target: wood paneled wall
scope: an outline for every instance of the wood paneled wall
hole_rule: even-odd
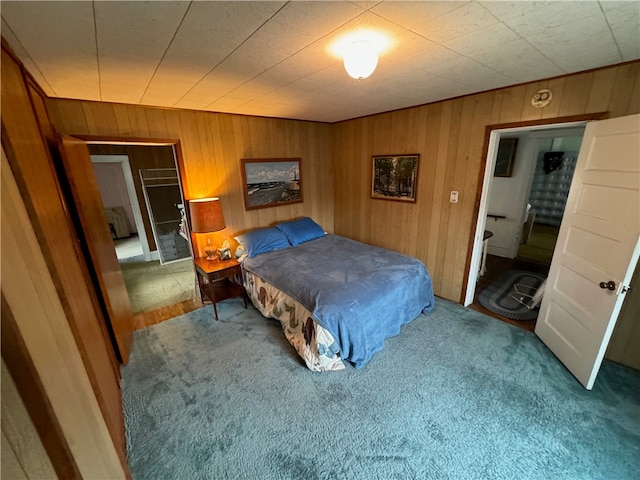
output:
[[[604,69],[506,88],[398,111],[333,124],[333,147],[335,210],[335,233],[418,257],[425,263],[432,276],[436,295],[459,303],[463,291],[467,258],[471,237],[474,233],[481,184],[485,165],[485,130],[488,125],[536,121],[608,111],[611,118],[640,112],[640,61]],[[420,153],[416,204],[370,199],[371,179],[371,155]],[[530,97],[541,88],[551,89],[554,101],[546,108],[536,109],[530,105]],[[453,190],[460,191],[459,204],[449,203],[449,194]]]
[[[640,61],[613,67],[526,84],[330,125],[318,123],[58,99],[48,99],[48,111],[58,131],[69,134],[177,139],[183,155],[186,199],[214,195],[221,196],[227,225],[224,235],[228,237],[245,230],[304,215],[311,216],[329,231],[415,256],[424,261],[432,275],[437,295],[457,302],[461,299],[470,239],[474,232],[478,197],[485,161],[485,129],[489,125],[538,121],[549,122],[555,118],[606,112],[612,117],[640,112]],[[302,157],[304,204],[245,211],[243,203],[240,158]],[[421,153],[416,204],[370,199],[371,155]],[[545,108],[535,110],[530,103],[531,96],[542,87],[553,91],[553,102]],[[450,190],[460,191],[460,202],[452,205],[448,200]]]
[[[72,425],[58,434],[65,439],[83,444],[70,452],[57,439],[53,422],[87,422],[87,428],[109,429],[105,438],[102,430],[95,430],[96,441],[112,443],[107,447],[103,446],[105,463],[111,462],[114,449],[122,463],[106,467],[104,471],[127,473],[123,416],[115,355],[92,283],[49,150],[56,140],[47,118],[41,94],[29,84],[19,63],[2,44],[1,95],[2,99],[2,275],[9,280],[2,283],[2,346],[3,358],[16,383],[59,475],[66,478],[73,476],[76,462],[95,463],[95,452],[84,449],[84,442],[92,441],[91,436]],[[57,399],[54,419],[47,423],[49,411],[44,408],[53,399],[42,395],[56,395],[63,390],[64,396]],[[87,377],[93,392],[83,390]],[[31,373],[24,366],[32,361],[35,369]],[[100,406],[97,413],[92,404]]]
[[[2,282],[2,356],[15,383],[23,382],[24,387],[20,394],[36,427],[44,428],[39,434],[48,452],[53,466],[60,478],[128,478],[128,469],[125,459],[121,459],[110,434],[93,387],[58,293],[11,168],[6,160],[3,148],[2,161],[1,215],[2,219],[2,275],[11,280]]]
[[[267,226],[279,221],[305,216],[311,216],[329,232],[334,230],[333,169],[331,159],[331,125],[321,123],[202,112],[71,100],[49,99],[47,105],[50,116],[58,132],[73,135],[88,135],[105,137],[152,138],[176,139],[182,156],[183,186],[186,199],[219,196],[222,202],[227,228],[216,237],[229,237],[249,229]],[[302,159],[301,167],[304,198],[304,203],[249,211],[244,210],[240,158],[278,158],[297,157]],[[204,255],[204,240],[198,239],[198,255]]]
[[[128,155],[137,197],[140,207],[146,235],[149,243],[150,250],[154,251],[156,247],[149,216],[143,192],[139,171],[143,169],[166,168],[176,168],[176,164],[172,146],[151,146],[129,145],[105,145],[91,144],[88,149],[92,155]]]

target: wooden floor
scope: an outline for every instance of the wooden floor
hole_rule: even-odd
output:
[[[142,312],[134,315],[134,330],[136,330],[144,328],[192,311],[202,307],[203,305],[200,298],[190,300],[181,302],[177,304],[165,307],[155,310],[147,312]]]
[[[505,322],[519,327],[532,332],[534,331],[536,320],[513,320],[502,316],[487,309],[478,302],[478,295],[495,280],[506,271],[511,270],[524,270],[548,275],[549,266],[544,264],[535,263],[520,259],[510,259],[491,255],[487,255],[486,266],[486,273],[478,280],[473,303],[468,307],[470,308]]]

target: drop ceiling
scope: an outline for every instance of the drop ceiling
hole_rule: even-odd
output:
[[[47,94],[54,97],[135,104],[329,122],[333,122],[633,60],[640,58],[640,1],[555,1],[551,2],[417,1],[411,2],[279,1],[200,1],[114,2],[98,1],[42,2],[1,1],[2,35]],[[376,31],[388,41],[373,76],[359,81],[349,77],[331,47],[346,34],[362,30]]]

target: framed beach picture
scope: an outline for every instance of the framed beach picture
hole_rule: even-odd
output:
[[[420,154],[405,154],[403,155],[394,155],[372,156],[372,177],[371,198],[415,203],[416,199],[417,173]]]
[[[277,158],[275,159],[241,159],[241,169],[243,177],[243,186],[245,205],[245,210],[250,210],[303,202],[301,174],[301,158]]]

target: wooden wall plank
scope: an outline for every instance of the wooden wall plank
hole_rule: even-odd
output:
[[[605,69],[594,72],[593,76],[593,80],[587,101],[586,111],[606,111],[609,107],[610,102],[613,91],[609,86],[614,82],[619,70],[617,69]]]
[[[560,106],[558,112],[558,116],[567,116],[574,115],[576,112],[585,113],[593,80],[593,72],[590,72],[582,74],[567,77],[565,83],[562,96],[558,99],[554,95],[553,102],[558,102]]]
[[[635,62],[624,65],[620,67],[613,87],[610,105],[611,117],[622,116],[637,113],[638,103],[632,100],[637,97],[638,78],[640,77],[640,62]]]

